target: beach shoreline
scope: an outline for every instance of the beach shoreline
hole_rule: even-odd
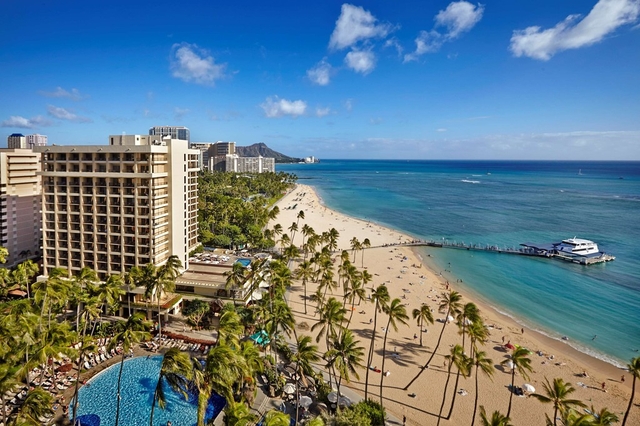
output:
[[[472,301],[479,307],[486,324],[493,325],[490,341],[484,349],[497,365],[507,353],[501,351],[502,338],[533,350],[531,357],[535,373],[531,375],[530,381],[540,392],[545,377],[550,380],[559,376],[577,387],[575,397],[594,404],[598,408],[605,406],[619,415],[625,410],[630,392],[631,376],[627,373],[626,383],[619,382],[625,371],[613,365],[577,350],[565,343],[554,339],[501,312],[472,290],[472,283],[447,282],[446,278],[427,268],[427,263],[415,248],[396,246],[397,242],[413,240],[412,236],[372,221],[354,218],[328,208],[310,185],[297,184],[296,188],[284,196],[278,203],[281,212],[276,221],[286,229],[290,221],[295,223],[297,211],[304,210],[305,218],[299,222],[308,224],[318,233],[334,228],[339,230],[338,253],[344,249],[352,253],[349,242],[354,236],[361,241],[365,238],[370,239],[372,247],[357,255],[354,265],[361,269],[360,255],[366,256],[361,262],[375,276],[373,286],[385,283],[388,287],[392,298],[398,297],[412,301],[406,303],[409,316],[416,303],[430,303],[435,319],[442,316],[436,311],[440,292],[452,289],[461,292],[465,302]],[[436,419],[433,412],[439,404],[440,395],[419,395],[413,398],[407,395],[409,391],[419,388],[419,384],[406,391],[402,389],[416,372],[415,368],[430,351],[433,338],[441,326],[438,322],[428,327],[423,348],[417,346],[414,321],[410,320],[410,327],[403,327],[387,346],[387,351],[393,352],[402,345],[403,352],[411,355],[407,362],[385,359],[394,370],[385,381],[385,407],[398,417],[407,416],[410,424],[430,424],[428,418]],[[544,424],[544,412],[548,412],[547,407],[528,397],[525,404],[515,404],[511,416],[515,424]],[[480,396],[480,404],[487,405],[487,411],[497,409],[505,413],[508,391],[504,391],[505,371],[495,371],[500,377],[501,386],[483,377],[478,378],[482,385],[492,389],[490,397]],[[351,328],[361,340],[361,346],[368,347],[370,332],[367,319],[372,313],[372,305],[364,303],[358,307],[366,321],[353,322]],[[441,368],[443,355],[455,344],[460,344],[455,327],[450,326],[432,364]],[[470,416],[469,397],[459,397],[450,424],[466,423],[465,416]],[[423,385],[426,379],[440,394],[446,375],[441,371],[436,374],[425,371],[419,380]],[[309,302],[309,314],[305,315],[299,310],[301,296],[298,291],[292,298],[298,321],[313,321],[313,304]],[[364,370],[359,381],[353,380],[350,387],[361,392],[364,387]],[[370,378],[369,392],[378,395],[378,386]],[[382,362],[377,349],[375,362]],[[640,420],[640,416],[632,410],[631,416]],[[472,383],[467,380],[463,385],[471,389]],[[300,245],[298,233],[293,242]],[[428,407],[431,411],[418,409],[419,406]],[[601,391],[603,382],[608,392]],[[290,208],[297,203],[298,209]],[[355,315],[354,320],[363,318]],[[587,371],[587,378],[581,375]],[[399,269],[398,262],[404,263]]]

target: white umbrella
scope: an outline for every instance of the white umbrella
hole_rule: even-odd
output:
[[[338,399],[338,395],[337,392],[333,391],[335,392],[331,392],[327,395],[327,399],[332,403],[336,403]]]
[[[299,403],[301,407],[307,408],[311,405],[313,401],[312,400],[309,396],[304,395],[299,398]]]
[[[507,365],[507,366],[509,369],[513,369],[514,368],[514,364],[512,360],[508,360]]]
[[[341,396],[339,400],[339,405],[342,406],[349,406],[353,403],[352,402],[349,398],[345,396]]]
[[[293,384],[289,383],[285,385],[283,389],[283,392],[287,394],[291,394],[295,393],[295,387]]]
[[[452,322],[454,321],[454,317],[452,316],[448,316],[447,318],[447,322]]]
[[[522,387],[525,392],[533,393],[535,392],[535,388],[531,384],[525,383]]]

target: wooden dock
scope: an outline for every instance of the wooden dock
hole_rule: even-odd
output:
[[[586,256],[570,256],[560,253],[537,249],[534,247],[526,245],[519,247],[502,247],[495,245],[470,244],[462,242],[456,242],[428,240],[430,241],[418,241],[399,244],[408,247],[428,247],[476,251],[491,252],[501,254],[506,254],[547,258],[552,259],[556,259],[583,265],[589,265],[612,261],[616,258],[609,254],[601,252],[598,256],[584,257]]]

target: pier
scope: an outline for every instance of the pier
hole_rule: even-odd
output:
[[[588,256],[570,255],[553,250],[552,245],[548,244],[541,245],[539,244],[526,243],[520,244],[520,247],[502,247],[494,245],[469,244],[462,242],[450,242],[445,240],[441,241],[430,240],[428,241],[417,241],[398,244],[407,247],[428,247],[474,251],[492,252],[495,253],[548,258],[561,260],[582,265],[588,265],[606,262],[615,260],[615,256],[602,252]]]

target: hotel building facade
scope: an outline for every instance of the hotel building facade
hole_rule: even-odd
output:
[[[73,275],[86,266],[95,269],[101,279],[106,279],[109,275],[126,273],[133,266],[141,267],[149,263],[160,266],[172,255],[178,256],[186,270],[189,252],[197,247],[197,179],[199,150],[189,150],[187,141],[148,135],[111,135],[109,145],[63,146],[36,147],[35,151],[41,153],[43,198],[42,205],[42,239],[44,275],[48,275],[53,268],[66,268]]]
[[[6,248],[10,253],[3,267],[10,268],[27,259],[39,258],[41,242],[41,187],[39,174],[40,168],[40,156],[29,149],[0,149],[0,226],[1,232],[0,245]]]
[[[167,136],[172,139],[186,140],[186,141],[190,142],[190,131],[187,127],[179,126],[154,126],[149,129],[149,135],[154,136],[162,137]]]

